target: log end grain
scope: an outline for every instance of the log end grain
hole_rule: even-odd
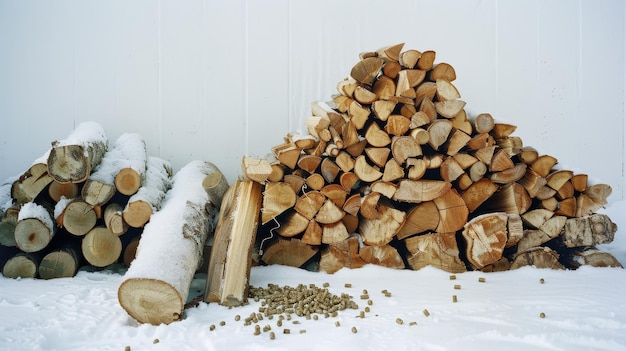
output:
[[[169,284],[160,280],[145,278],[134,278],[123,281],[118,290],[118,299],[121,305],[131,317],[141,323],[148,323],[153,325],[166,324],[179,320],[182,314],[184,305],[181,297],[177,290]]]

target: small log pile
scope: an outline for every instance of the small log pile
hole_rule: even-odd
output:
[[[139,240],[151,216],[158,211],[166,194],[171,189],[173,173],[169,162],[147,154],[145,143],[138,133],[125,133],[110,144],[102,127],[96,122],[80,123],[64,140],[52,142],[52,147],[18,178],[10,184],[1,187],[3,202],[0,214],[0,268],[6,277],[29,277],[45,279],[74,276],[81,266],[105,267],[115,263],[123,263],[128,267],[135,256]]]
[[[468,117],[462,97],[454,84],[456,72],[449,63],[435,63],[435,51],[403,50],[403,43],[360,54],[360,59],[351,70],[350,77],[339,82],[330,102],[312,102],[312,115],[306,118],[307,135],[292,133],[285,136],[284,142],[271,148],[276,160],[243,157],[242,168],[245,176],[264,185],[261,223],[257,237],[258,261],[265,264],[282,264],[333,273],[343,267],[357,268],[369,263],[390,267],[418,269],[430,265],[452,272],[469,270],[500,271],[527,265],[556,268],[575,268],[582,264],[605,266],[621,266],[612,255],[595,250],[596,245],[611,242],[617,228],[606,215],[596,213],[607,201],[612,189],[606,184],[589,184],[587,175],[556,168],[557,158],[539,153],[513,134],[517,126],[498,122],[488,113]]]

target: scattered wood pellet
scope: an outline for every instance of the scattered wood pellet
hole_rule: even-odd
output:
[[[365,318],[365,314],[364,311],[360,311],[359,317],[361,318]]]
[[[220,326],[223,326],[227,323],[224,321],[220,321],[219,325],[220,323]]]
[[[353,326],[351,329],[352,333],[357,333],[357,328]]]
[[[340,326],[340,322],[338,321],[336,321],[335,324],[336,327],[339,327]]]
[[[324,282],[323,284],[323,288],[324,286],[325,288],[330,286],[331,285],[327,282]]]
[[[290,334],[290,329],[286,329],[288,328],[284,329],[283,328],[283,333],[286,334]]]
[[[479,282],[483,283],[486,282],[486,278],[482,277],[479,277],[478,279],[478,283]]]
[[[541,284],[544,284],[545,281],[544,278],[541,278],[540,281]]]
[[[365,300],[369,299],[369,295],[365,294],[361,294],[363,295],[360,295],[360,298],[361,300]]]
[[[159,339],[157,338],[156,337],[153,341],[153,344],[155,344],[159,343]]]
[[[351,286],[353,285],[349,283],[345,283],[344,286],[344,287],[349,288],[353,287]]]
[[[304,329],[302,329],[298,332],[301,334],[307,333],[306,332],[306,330]]]
[[[456,275],[450,275],[449,278],[451,280],[456,280]]]
[[[402,319],[400,318],[396,318],[396,323],[400,325],[402,325],[404,323]]]
[[[414,326],[417,325],[417,322],[413,321],[409,323],[410,326]]]
[[[459,290],[461,289],[461,285],[457,284],[455,284],[454,287],[454,289]]]
[[[275,338],[275,334],[274,332],[270,332],[270,333],[269,335],[271,340],[274,340]]]
[[[452,302],[455,303],[457,302],[457,295],[453,295],[452,298]]]
[[[241,317],[239,316],[241,315],[235,315],[234,319],[235,321],[239,321]]]
[[[370,310],[369,306],[366,306],[364,309],[365,312],[368,313],[370,312]]]
[[[125,351],[131,351],[131,347],[129,346],[125,346]]]
[[[424,308],[423,313],[426,317],[430,316],[430,314],[428,310],[426,308],[425,310]]]
[[[215,325],[213,324],[211,324],[209,328],[211,331],[215,330]]]
[[[540,313],[540,318],[545,318],[545,313],[543,312]]]
[[[373,301],[372,300],[368,300],[367,303],[367,304],[371,306],[372,304],[373,306]]]

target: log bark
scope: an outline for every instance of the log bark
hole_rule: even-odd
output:
[[[260,183],[249,181],[236,181],[225,194],[216,229],[208,269],[207,281],[204,299],[207,302],[217,302],[222,305],[229,306],[240,306],[246,302],[249,286],[252,252],[255,240],[262,200],[262,187]]]
[[[90,176],[91,172],[101,161],[108,148],[108,140],[103,128],[97,122],[83,122],[76,127],[65,139],[53,142],[47,161],[47,167],[49,173],[53,179],[61,183],[68,183],[66,182],[79,183],[84,181]]]
[[[208,234],[213,232],[213,220],[218,212],[212,201],[202,187],[202,181],[207,175],[216,171],[215,166],[207,162],[192,161],[179,170],[174,177],[172,187],[164,199],[162,208],[152,216],[149,223],[145,226],[135,259],[126,273],[118,291],[118,301],[131,317],[141,323],[160,324],[168,324],[181,318],[194,274],[202,262],[202,254]],[[155,270],[156,265],[161,269]]]
[[[607,215],[603,214],[594,214],[584,217],[567,219],[564,226],[562,236],[563,241],[567,247],[572,248],[576,247],[593,246],[612,242],[617,229],[617,225],[611,221]]]
[[[129,198],[122,213],[123,220],[130,226],[136,228],[143,228],[146,223],[150,220],[151,215],[159,210],[164,199],[172,184],[172,168],[169,162],[157,157],[149,156],[147,162],[146,171],[141,186],[136,193]]]

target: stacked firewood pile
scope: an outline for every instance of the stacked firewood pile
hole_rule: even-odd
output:
[[[2,205],[0,228],[0,265],[3,275],[10,277],[39,277],[44,279],[73,276],[83,266],[103,267],[120,262],[129,265],[134,258],[141,235],[152,214],[159,210],[162,202],[172,185],[172,169],[168,161],[147,154],[145,143],[138,133],[126,133],[110,144],[102,127],[97,122],[85,122],[78,125],[66,139],[53,142],[51,148],[15,181],[2,187],[4,194],[9,200]]]
[[[305,120],[309,135],[290,134],[272,150],[276,160],[244,157],[242,167],[247,178],[264,184],[263,203],[257,245],[260,263],[281,264],[333,272],[343,267],[355,268],[370,263],[396,268],[418,269],[430,265],[452,272],[469,270],[500,271],[527,265],[556,268],[575,268],[583,264],[602,266],[621,266],[613,256],[595,249],[596,245],[611,242],[617,228],[606,215],[596,213],[607,201],[612,189],[606,184],[589,184],[587,175],[556,168],[557,159],[524,145],[520,137],[513,135],[517,126],[497,122],[487,112],[470,118],[465,111],[465,102],[454,85],[457,73],[449,63],[435,63],[435,51],[403,50],[403,43],[362,54],[347,78],[339,82],[331,102],[312,102],[312,115]]]

